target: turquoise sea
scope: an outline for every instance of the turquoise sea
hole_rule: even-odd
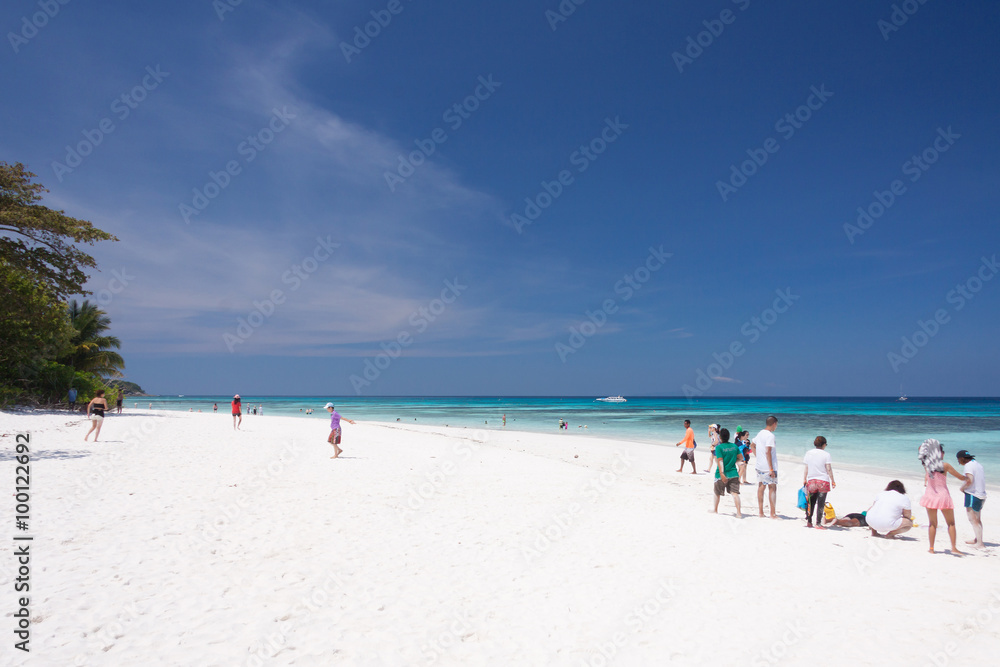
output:
[[[767,415],[774,414],[780,419],[776,436],[780,454],[800,457],[807,451],[816,435],[825,435],[835,462],[891,470],[913,475],[921,472],[915,451],[924,438],[935,437],[943,443],[948,460],[955,464],[954,455],[959,449],[969,449],[986,468],[989,481],[1000,480],[1000,398],[911,398],[903,403],[894,398],[681,398],[627,397],[627,402],[616,404],[597,402],[594,397],[371,397],[261,396],[243,395],[244,409],[262,404],[265,415],[297,416],[308,419],[327,420],[323,405],[331,400],[343,416],[357,420],[413,423],[487,429],[502,429],[502,415],[507,414],[507,429],[546,433],[558,437],[568,432],[557,429],[560,418],[569,421],[569,434],[622,439],[672,446],[683,436],[683,419],[690,419],[700,446],[708,446],[707,425],[714,422],[733,431],[741,425],[753,435],[761,428]],[[154,409],[211,412],[213,403],[219,403],[219,415],[228,415],[231,396],[157,396],[128,399],[126,407],[153,405]],[[309,407],[316,411],[311,416],[304,413]]]

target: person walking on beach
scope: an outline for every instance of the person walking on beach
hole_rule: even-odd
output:
[[[816,522],[814,528],[821,529],[827,528],[822,525],[827,494],[836,486],[833,475],[831,455],[826,451],[827,441],[824,436],[817,436],[814,441],[814,449],[806,453],[804,457],[805,468],[803,485],[808,495],[808,506],[806,510],[807,527],[813,527],[812,515],[815,507]]]
[[[738,475],[737,460],[741,455],[736,444],[729,442],[730,433],[727,429],[723,428],[719,431],[720,443],[715,447],[716,465],[714,488],[715,499],[713,511],[717,513],[720,499],[727,489],[735,504],[737,517],[742,518],[740,491],[740,483]]]
[[[710,467],[703,472],[709,473],[711,472],[716,463],[716,453],[715,451],[716,447],[721,441],[718,424],[710,424],[708,428],[708,434],[711,446],[710,451]]]
[[[76,402],[78,394],[77,390],[71,387],[68,391],[68,400],[69,408],[72,412],[76,410]]]
[[[98,390],[93,399],[87,404],[87,415],[91,422],[91,428],[85,436],[84,441],[88,440],[90,433],[94,433],[94,442],[97,442],[101,429],[104,418],[105,411],[108,407],[104,390]]]
[[[692,468],[692,474],[697,474],[697,471],[694,454],[694,450],[696,446],[694,435],[690,420],[684,420],[685,433],[684,438],[674,446],[679,446],[683,444],[685,448],[680,457],[681,462],[677,472],[683,472],[684,462],[690,461]]]
[[[963,465],[965,480],[959,490],[964,492],[965,506],[970,523],[974,529],[975,539],[965,542],[979,549],[985,548],[983,537],[983,528],[981,518],[981,511],[986,498],[985,475],[983,466],[977,461],[973,455],[966,450],[960,450],[957,454],[957,461]]]
[[[740,455],[737,461],[737,465],[739,472],[739,477],[741,484],[746,485],[750,484],[746,479],[747,467],[750,457],[750,446],[749,435],[747,431],[743,431],[739,425],[737,435],[735,442],[739,450]]]
[[[116,413],[121,415],[123,408],[123,396],[119,393],[116,400]]]
[[[239,430],[242,422],[241,398],[239,394],[235,394],[231,404],[231,410],[233,418],[233,422],[234,430]]]
[[[944,450],[937,439],[927,439],[919,447],[918,456],[925,469],[925,491],[919,503],[927,510],[928,521],[929,552],[933,554],[937,527],[937,511],[941,510],[948,528],[953,555],[963,555],[956,543],[957,536],[954,515],[954,505],[946,483],[946,472],[964,480],[964,476],[957,473],[951,465],[943,460]]]
[[[213,406],[213,413],[217,413],[218,409],[218,407],[217,403],[214,403]]]
[[[873,504],[864,515],[865,524],[858,520],[857,525],[867,525],[871,530],[873,536],[883,536],[889,539],[893,539],[898,535],[910,530],[913,526],[910,501],[906,495],[905,487],[900,480],[893,480],[887,485],[886,489],[877,496]]]
[[[755,465],[758,481],[758,495],[759,517],[764,517],[764,497],[765,487],[767,487],[771,511],[770,518],[777,518],[776,512],[777,464],[776,441],[774,433],[777,427],[778,420],[774,415],[766,417],[765,426],[751,442],[752,450],[756,457]]]
[[[342,417],[339,413],[337,413],[333,404],[329,402],[324,406],[331,415],[331,431],[327,441],[335,448],[335,454],[330,458],[334,459],[339,457],[343,450],[339,446],[341,442],[341,429],[340,422],[343,420],[353,425],[357,422]]]

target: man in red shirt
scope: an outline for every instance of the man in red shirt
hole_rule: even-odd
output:
[[[685,432],[685,436],[680,442],[676,443],[676,447],[684,444],[685,448],[680,457],[681,461],[680,468],[676,471],[682,473],[685,461],[690,461],[692,468],[692,474],[697,474],[697,470],[694,455],[694,450],[696,446],[693,430],[690,425],[690,420],[684,420]]]

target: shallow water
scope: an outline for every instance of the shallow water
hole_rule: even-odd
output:
[[[412,423],[492,429],[502,427],[502,415],[507,415],[507,429],[625,439],[672,446],[683,436],[683,419],[690,419],[700,444],[699,453],[708,449],[707,425],[714,422],[733,431],[740,425],[753,435],[763,427],[766,416],[773,413],[780,419],[776,434],[779,454],[800,457],[809,449],[816,434],[826,436],[834,461],[916,474],[921,472],[916,456],[917,446],[927,437],[937,438],[945,447],[947,460],[955,464],[954,455],[960,449],[969,449],[986,468],[989,482],[995,469],[1000,476],[1000,398],[911,398],[905,402],[887,398],[705,398],[699,399],[638,397],[621,404],[601,403],[590,397],[377,397],[243,396],[244,409],[261,404],[266,415],[281,415],[326,420],[325,403],[332,400],[341,414],[352,419]],[[228,415],[231,397],[207,396],[130,398],[125,405],[174,410],[211,412],[212,403],[219,403],[219,414]],[[557,429],[560,418],[569,421],[569,431]],[[304,413],[309,407],[316,411],[311,416]]]

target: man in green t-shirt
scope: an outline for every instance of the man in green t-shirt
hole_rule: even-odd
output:
[[[718,465],[715,475],[714,490],[715,498],[713,511],[717,513],[720,499],[727,489],[734,500],[738,518],[742,518],[740,495],[739,471],[737,465],[737,459],[741,456],[737,445],[729,442],[730,434],[728,429],[722,428],[719,432],[721,442],[715,446],[715,454]]]

